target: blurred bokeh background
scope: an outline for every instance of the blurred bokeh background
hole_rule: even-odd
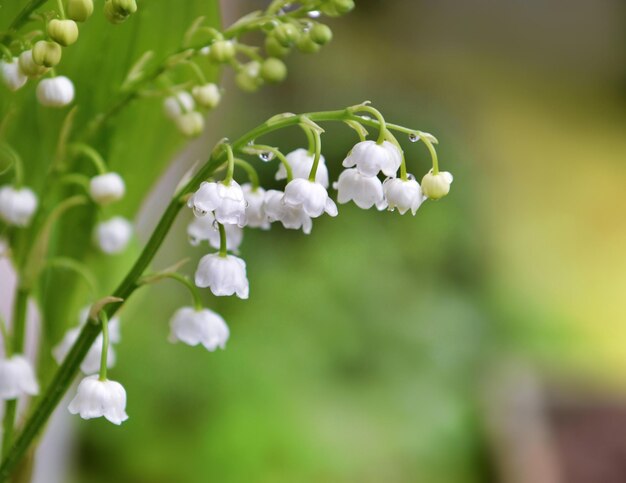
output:
[[[123,128],[108,152],[113,166],[123,172],[137,156],[167,156],[170,169],[155,168],[151,183],[164,173],[143,206],[132,194],[125,215],[136,216],[143,240],[182,173],[223,137],[235,137],[277,112],[332,109],[371,100],[390,120],[436,134],[442,166],[456,176],[450,195],[440,202],[426,202],[414,217],[340,206],[340,217],[317,219],[311,237],[274,226],[270,232],[247,231],[241,253],[248,265],[251,300],[205,296],[208,306],[224,315],[232,331],[227,350],[209,354],[204,349],[167,344],[168,318],[187,298],[185,291],[167,283],[142,291],[123,311],[123,339],[112,376],[127,388],[129,421],[119,429],[104,421],[72,421],[78,432],[72,443],[71,481],[83,483],[240,482],[407,482],[430,483],[512,482],[626,482],[626,274],[625,171],[626,4],[618,0],[509,0],[497,2],[486,0],[358,0],[353,14],[331,21],[335,40],[317,55],[290,55],[288,81],[250,95],[236,89],[228,72],[222,78],[227,91],[223,104],[210,116],[206,135],[188,145],[172,131],[156,99],[130,109],[119,120]],[[67,68],[86,90],[98,62],[120,74],[148,44],[157,49],[175,48],[187,22],[203,12],[201,2],[173,6],[165,0],[144,1],[145,14],[120,27],[135,54],[96,58],[86,53]],[[190,213],[184,213],[154,265],[160,268],[191,255],[188,272],[207,250],[189,247],[184,232]],[[323,148],[333,179],[355,139],[349,128],[329,128]],[[410,171],[420,178],[430,167],[425,147],[403,141]],[[222,1],[222,18],[226,25],[267,1]],[[286,152],[306,142],[296,129],[269,139]],[[275,166],[262,166],[264,184],[272,186]],[[177,11],[171,18],[156,13],[165,8]],[[155,28],[152,17],[167,18]]]

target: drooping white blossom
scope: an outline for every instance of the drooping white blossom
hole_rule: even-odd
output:
[[[97,245],[105,254],[116,254],[124,251],[132,235],[133,229],[131,224],[127,219],[117,216],[100,223],[95,227],[94,236]]]
[[[439,199],[447,195],[450,190],[450,186],[453,181],[453,177],[451,173],[447,172],[440,172],[434,176],[432,169],[423,177],[421,186],[424,196],[430,199],[435,200]]]
[[[197,246],[203,241],[207,240],[210,246],[216,249],[220,249],[220,235],[213,212],[209,212],[204,216],[200,217],[196,217],[188,224],[187,231],[189,241],[193,246]],[[226,240],[227,250],[236,252],[241,244],[243,237],[243,229],[237,225],[225,224],[224,228],[226,236]]]
[[[38,204],[37,197],[33,191],[27,188],[16,188],[8,185],[0,187],[0,218],[8,224],[23,227],[27,226],[30,222],[37,208]]]
[[[204,118],[200,112],[192,111],[181,114],[174,119],[176,125],[179,131],[184,135],[188,137],[195,137],[200,135],[204,129]]]
[[[7,88],[12,91],[16,91],[22,87],[27,82],[28,78],[20,69],[19,66],[18,58],[16,57],[9,61],[0,61],[0,75]]]
[[[97,203],[101,205],[105,205],[121,199],[125,193],[125,184],[123,178],[118,173],[110,172],[92,177],[89,186],[90,197]]]
[[[206,255],[202,257],[198,265],[195,275],[195,282],[198,287],[204,288],[208,287],[215,296],[229,296],[235,294],[242,299],[247,299],[249,295],[249,286],[247,278],[245,261],[235,256],[231,255],[222,256],[218,253]]]
[[[203,107],[208,109],[212,109],[216,107],[219,103],[221,99],[221,93],[219,88],[216,84],[212,83],[208,83],[200,86],[193,87],[192,92],[194,98],[199,105]]]
[[[319,217],[325,212],[331,216],[337,216],[338,212],[336,204],[329,196],[327,191],[321,184],[301,178],[296,178],[287,184],[283,199],[283,203],[288,206],[302,209],[311,218]]]
[[[39,83],[36,90],[37,98],[42,106],[53,107],[63,107],[71,103],[74,98],[74,86],[71,80],[64,76],[57,76],[52,78],[42,79]]]
[[[337,200],[341,205],[352,200],[359,207],[363,209],[368,209],[375,205],[379,210],[388,207],[384,197],[382,182],[375,176],[365,176],[359,172],[357,168],[351,168],[343,171],[333,186],[338,191]]]
[[[123,386],[119,383],[114,381],[108,380],[101,381],[98,375],[92,375],[84,378],[79,384],[76,395],[70,403],[68,409],[71,414],[78,414],[84,419],[88,419],[104,417],[113,424],[119,425],[128,419],[125,409],[126,407],[126,392]]]
[[[419,184],[415,179],[411,179],[403,180],[399,178],[388,178],[383,184],[384,191],[389,210],[397,209],[400,214],[404,214],[410,209],[413,216],[425,199]]]
[[[222,317],[218,314],[208,309],[197,310],[191,307],[182,307],[175,312],[170,321],[170,329],[171,327],[170,340],[173,342],[180,341],[191,346],[202,344],[207,350],[212,351],[218,348],[224,349],[230,334],[228,327]]]
[[[375,176],[380,172],[389,177],[395,177],[398,169],[401,163],[401,154],[397,147],[388,141],[385,141],[380,145],[370,139],[356,144],[343,162],[343,166],[348,168],[355,167],[365,176]]]
[[[275,190],[268,190],[265,195],[264,208],[268,221],[273,222],[277,221],[281,222],[284,227],[288,229],[302,229],[305,234],[310,234],[312,229],[312,220],[310,216],[306,214],[301,206],[291,206],[286,204],[283,199],[285,194],[281,191]]]
[[[14,354],[12,357],[0,359],[0,399],[5,400],[9,400],[16,399],[23,395],[35,395],[39,393],[39,388],[33,368],[30,362],[22,354]]]
[[[264,189],[260,187],[254,189],[250,183],[247,183],[241,186],[244,194],[244,198],[247,204],[246,209],[246,226],[254,228],[269,229],[270,227],[270,223],[265,212],[265,197],[266,193]]]
[[[20,71],[25,75],[30,78],[34,78],[42,75],[46,73],[49,69],[46,67],[35,63],[33,57],[31,48],[21,53],[18,60]]]
[[[195,104],[194,100],[191,94],[185,91],[180,91],[172,96],[167,97],[164,101],[164,112],[170,119],[174,120],[182,114],[193,111]]]
[[[232,179],[228,185],[223,182],[203,182],[195,193],[188,199],[188,206],[193,209],[195,216],[203,216],[209,212],[214,212],[215,218],[219,223],[226,224],[235,224],[242,227],[246,225],[246,203],[241,186]]]
[[[308,179],[314,160],[314,155],[309,153],[306,149],[300,148],[287,154],[286,158],[292,171],[293,178],[299,178]],[[329,178],[328,169],[326,165],[324,156],[321,154],[316,173],[315,181],[320,184],[325,188],[329,188]],[[275,175],[276,180],[287,179],[287,171],[284,165],[281,163]]]

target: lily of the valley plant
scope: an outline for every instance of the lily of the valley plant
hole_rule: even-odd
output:
[[[186,137],[203,133],[205,113],[219,105],[224,90],[208,74],[225,65],[234,68],[238,87],[253,92],[265,83],[282,82],[288,71],[282,58],[292,50],[314,53],[331,40],[332,32],[320,19],[342,15],[354,7],[352,0],[314,0],[295,2],[274,0],[267,9],[247,16],[224,30],[205,25],[202,18],[194,21],[185,35],[180,49],[154,63],[152,53],[141,57],[131,69],[111,107],[80,128],[73,124],[74,108],[58,126],[46,126],[58,131],[58,144],[46,189],[36,192],[29,184],[28,165],[3,133],[11,117],[4,112],[0,133],[0,152],[5,166],[0,194],[0,257],[11,258],[18,278],[12,321],[1,322],[4,353],[0,359],[0,399],[4,400],[1,482],[13,473],[78,373],[83,374],[67,410],[86,419],[103,417],[118,426],[128,419],[124,385],[109,378],[109,371],[116,361],[115,346],[120,340],[120,320],[116,315],[136,289],[165,279],[179,281],[190,293],[190,303],[171,314],[169,340],[214,351],[225,348],[230,336],[227,318],[202,305],[201,291],[209,291],[215,296],[253,297],[255,288],[248,283],[246,263],[239,251],[246,229],[268,230],[277,226],[310,234],[317,217],[341,217],[341,205],[354,202],[359,208],[416,214],[422,203],[448,195],[453,175],[440,170],[432,134],[387,122],[382,113],[367,102],[333,111],[278,114],[234,140],[221,139],[204,162],[182,180],[140,254],[113,293],[98,293],[96,279],[84,259],[55,256],[52,241],[56,226],[81,207],[93,206],[96,222],[82,225],[89,233],[94,251],[108,256],[124,252],[133,237],[133,223],[116,212],[116,203],[134,188],[112,169],[94,141],[103,127],[111,128],[111,120],[135,99],[161,97],[165,121]],[[5,32],[0,32],[0,75],[7,92],[27,89],[44,109],[71,106],[77,91],[88,87],[75,84],[62,70],[67,47],[80,41],[79,30],[89,29],[89,18],[96,14],[92,0],[58,0],[54,10],[41,11],[44,0],[29,1]],[[43,304],[36,287],[45,273],[58,268],[68,269],[87,282],[96,294],[84,302],[85,308],[60,339],[40,341],[59,365],[51,379],[42,381],[33,363],[24,354],[27,304]],[[204,252],[192,276],[185,275],[180,265],[162,271],[150,271],[150,264],[180,211],[187,209],[194,215],[186,234],[191,245]],[[344,160],[330,160],[323,156],[324,131],[340,123],[352,127],[356,141],[345,138],[346,154]],[[113,24],[129,21],[141,12],[134,0],[105,0],[99,11]],[[288,153],[262,142],[265,135],[284,129],[301,130],[303,146]],[[419,172],[418,163],[408,162],[398,139],[424,143],[430,154],[431,170]],[[283,189],[266,189],[260,185],[256,164],[271,165]],[[16,418],[17,402],[30,396],[39,396],[22,425]],[[265,35],[263,50],[243,43],[240,36],[253,30]],[[330,179],[327,164],[340,161],[344,169],[335,181]]]

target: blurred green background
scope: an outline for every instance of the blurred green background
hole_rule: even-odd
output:
[[[232,330],[227,350],[215,353],[167,343],[168,317],[188,299],[183,290],[168,283],[142,291],[123,311],[123,335],[117,367],[110,374],[127,387],[129,421],[119,429],[102,420],[74,422],[79,430],[72,481],[83,483],[238,482],[381,482],[455,483],[500,481],[484,401],[486,388],[509,365],[525,367],[544,385],[575,387],[574,393],[623,400],[626,372],[626,281],[625,166],[626,153],[624,3],[614,0],[593,2],[449,0],[439,2],[358,0],[354,13],[331,22],[336,37],[319,55],[290,55],[288,81],[252,95],[238,91],[229,72],[222,77],[227,91],[223,104],[210,116],[206,136],[187,145],[160,113],[159,100],[145,100],[128,110],[105,143],[114,168],[136,180],[123,214],[138,217],[144,239],[183,168],[205,157],[214,142],[225,136],[234,138],[276,112],[333,109],[370,99],[390,120],[436,134],[442,167],[456,176],[450,195],[440,202],[426,202],[414,217],[341,206],[338,219],[316,219],[311,237],[275,226],[269,232],[247,231],[241,253],[248,265],[251,300],[206,296],[207,305],[224,316]],[[96,69],[109,77],[113,89],[129,63],[148,47],[161,52],[176,47],[186,25],[212,2],[144,1],[137,16],[118,28],[126,36],[127,50],[112,37],[115,30],[94,17],[94,32],[107,32],[101,57],[77,45],[68,56],[67,72],[77,83],[79,104],[106,102],[107,93],[88,94]],[[188,274],[206,250],[188,247],[184,230],[191,214],[183,213],[154,265],[160,268],[189,255]],[[322,146],[333,179],[339,175],[341,161],[356,139],[348,128],[329,127]],[[419,179],[430,167],[425,147],[403,140],[409,168]],[[267,3],[260,1],[221,2],[225,24]],[[178,163],[138,213],[140,194],[161,175],[167,160]],[[306,142],[296,129],[269,139],[286,152]],[[155,157],[154,170],[132,177],[133,162]],[[275,166],[261,166],[265,186],[272,186]],[[30,133],[19,141],[36,149]],[[83,34],[94,45],[91,30],[90,22]]]

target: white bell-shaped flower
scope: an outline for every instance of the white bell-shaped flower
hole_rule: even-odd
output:
[[[170,340],[173,342],[180,341],[191,346],[202,344],[207,350],[212,351],[218,348],[224,349],[230,334],[228,327],[222,317],[218,314],[208,309],[197,310],[191,307],[182,307],[175,312],[170,321],[170,329],[171,327]]]
[[[182,114],[193,111],[195,104],[194,100],[191,94],[185,91],[180,91],[172,96],[166,98],[163,104],[165,113],[168,118],[175,120]]]
[[[190,223],[187,228],[187,232],[189,241],[193,246],[197,246],[203,241],[207,240],[210,246],[216,249],[220,249],[220,235],[213,212],[209,212],[205,216],[199,217],[195,217]],[[243,237],[243,229],[236,225],[225,224],[224,227],[226,235],[226,240],[227,250],[236,252],[241,244]]]
[[[27,226],[30,222],[37,208],[38,204],[37,198],[33,191],[27,188],[15,188],[11,186],[2,186],[0,189],[0,218],[8,224],[23,227]]]
[[[100,205],[105,205],[121,199],[125,193],[125,185],[124,181],[120,175],[114,172],[109,172],[91,178],[89,188],[90,195],[93,200]]]
[[[453,181],[453,177],[451,173],[447,172],[440,172],[436,175],[432,174],[432,169],[422,178],[422,189],[424,196],[430,199],[435,200],[439,199],[447,195],[450,190],[450,186]]]
[[[24,395],[35,395],[39,393],[39,388],[33,368],[30,362],[22,354],[14,354],[12,357],[0,359],[0,400],[12,400]]]
[[[178,129],[182,134],[188,137],[195,137],[201,135],[204,129],[204,118],[200,112],[192,111],[180,115],[175,118],[175,122]]]
[[[388,178],[383,184],[384,191],[389,210],[397,209],[400,214],[405,214],[409,209],[414,216],[422,202],[426,199],[423,195],[419,183],[414,179],[403,180],[399,178]]]
[[[343,166],[347,168],[356,167],[363,176],[375,176],[380,172],[389,177],[395,177],[398,169],[401,163],[401,154],[397,147],[388,141],[384,141],[381,145],[372,140],[366,140],[356,144],[343,162]]]
[[[285,189],[283,201],[285,205],[293,207],[301,207],[306,214],[312,218],[319,217],[325,212],[333,217],[338,215],[337,206],[329,196],[325,188],[320,184],[307,179],[297,178],[288,183]]]
[[[203,216],[209,212],[214,212],[215,218],[219,223],[226,224],[235,224],[242,227],[246,225],[246,203],[241,186],[232,179],[228,185],[223,182],[203,182],[197,191],[192,195],[188,201],[188,206],[193,209],[195,216]]]
[[[36,64],[33,59],[32,50],[28,50],[21,53],[18,60],[19,66],[21,72],[28,77],[33,78],[40,76],[46,73],[50,69],[42,65]]]
[[[80,366],[81,371],[86,374],[93,374],[99,370],[101,361],[103,336],[99,334],[87,353]],[[79,326],[69,329],[65,334],[62,340],[53,348],[52,353],[54,358],[58,364],[61,364],[78,338],[84,321]],[[109,345],[107,355],[107,367],[110,368],[114,367],[116,360],[116,356],[113,344],[120,342],[120,323],[119,318],[115,317],[108,322],[109,338]]]
[[[123,217],[117,216],[99,224],[95,227],[94,236],[97,245],[105,254],[116,254],[124,251],[132,235],[133,229],[131,223]]]
[[[126,392],[123,386],[119,383],[114,381],[108,380],[101,381],[98,375],[92,375],[84,378],[79,384],[76,395],[70,403],[68,409],[71,414],[78,414],[84,419],[88,419],[104,417],[113,424],[119,425],[128,419],[125,409],[126,407]]]
[[[314,160],[314,155],[309,153],[306,149],[300,148],[287,154],[286,158],[292,171],[293,178],[299,178],[308,179]],[[325,188],[329,188],[329,178],[328,169],[325,163],[325,158],[321,154],[316,173],[315,181],[320,184]],[[287,179],[287,171],[284,165],[281,163],[275,176],[275,180]]]
[[[377,176],[365,176],[359,172],[357,168],[351,168],[343,171],[333,186],[338,191],[337,198],[338,202],[342,204],[346,203],[352,200],[357,206],[363,209],[368,209],[375,205],[379,209],[383,209],[387,207],[383,191],[383,185]]]
[[[241,186],[244,194],[244,198],[247,204],[246,209],[246,222],[248,227],[265,229],[269,229],[270,225],[265,212],[265,206],[264,202],[266,193],[264,189],[260,187],[253,189],[252,184],[247,183]]]
[[[202,85],[193,87],[192,92],[194,98],[198,103],[201,106],[208,109],[212,109],[216,107],[219,103],[221,99],[221,93],[219,88],[216,84],[212,83]]]
[[[285,228],[290,229],[302,229],[305,234],[310,234],[312,229],[312,220],[310,216],[306,214],[302,206],[293,206],[287,205],[284,201],[284,192],[275,190],[267,190],[265,197],[264,208],[268,221],[273,222],[280,221]]]
[[[56,76],[56,77],[44,79],[39,82],[36,90],[37,98],[42,106],[53,107],[64,107],[72,102],[74,98],[74,86],[71,80],[64,76]]]
[[[27,82],[28,78],[19,68],[18,58],[14,58],[10,61],[0,61],[0,75],[7,88],[12,91],[16,91],[22,87]]]
[[[222,256],[218,253],[205,255],[201,258],[195,274],[195,282],[198,287],[204,288],[208,287],[215,296],[229,296],[235,294],[242,299],[247,299],[249,295],[249,286],[247,278],[245,261],[235,256],[231,255]]]

